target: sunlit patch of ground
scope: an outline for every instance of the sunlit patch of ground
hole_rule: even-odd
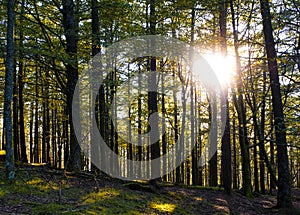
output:
[[[217,188],[190,187],[184,186],[177,186],[167,183],[160,184],[160,189],[153,188],[148,184],[144,182],[134,182],[127,186],[129,183],[103,176],[96,177],[89,173],[73,174],[58,170],[54,170],[44,166],[25,166],[17,168],[15,181],[11,184],[6,181],[5,176],[4,164],[0,164],[0,214],[9,214],[13,213],[20,214],[124,214],[135,215],[145,214],[149,215],[156,214],[235,214],[278,214],[279,210],[270,209],[276,205],[276,196],[261,195],[253,199],[249,199],[238,193],[234,193],[230,196],[225,195],[222,191]],[[299,190],[295,190],[294,201],[295,206],[299,205]]]
[[[157,209],[159,212],[164,213],[173,213],[176,207],[176,205],[174,204],[167,203],[163,203],[153,202],[155,203],[151,203],[151,208]]]

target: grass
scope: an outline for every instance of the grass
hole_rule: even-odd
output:
[[[190,187],[186,186],[177,186],[167,183],[162,184],[160,190],[153,189],[146,182],[123,182],[103,176],[96,179],[91,175],[75,175],[43,167],[22,167],[18,169],[14,182],[10,184],[5,180],[5,172],[0,162],[0,214],[9,214],[13,213],[20,214],[125,214],[134,215],[145,214],[149,215],[160,214],[176,214],[180,215],[189,214],[240,214],[240,211],[236,212],[240,207],[240,205],[247,204],[252,200],[236,194],[230,197],[226,196],[217,188]],[[265,214],[266,210],[262,207],[255,206],[251,206],[252,202],[249,207],[254,207],[246,210],[252,210],[258,214]],[[269,210],[271,214],[275,212],[271,210]],[[269,198],[264,196],[258,198]]]

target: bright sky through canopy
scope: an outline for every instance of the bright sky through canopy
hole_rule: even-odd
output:
[[[223,56],[219,54],[207,54],[203,56],[207,61],[213,70],[219,81],[221,85],[226,85],[226,84],[230,85],[230,83],[231,83],[235,73],[235,58],[231,56]]]
[[[229,85],[231,84],[234,77],[235,71],[235,58],[231,56],[227,56],[225,57],[219,54],[204,54],[203,57],[206,61],[206,63],[203,62],[203,60],[199,59],[194,60],[193,67],[194,74],[197,76],[200,73],[204,73],[199,71],[205,69],[206,65],[208,64],[211,68],[217,78],[219,82],[222,86]],[[205,72],[208,76],[209,71]],[[213,80],[213,75],[211,77]]]

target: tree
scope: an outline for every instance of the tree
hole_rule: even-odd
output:
[[[290,176],[288,158],[287,150],[286,133],[281,93],[278,71],[277,56],[275,48],[275,44],[273,34],[273,29],[271,20],[270,7],[268,0],[260,0],[261,8],[261,12],[263,23],[263,29],[266,49],[268,61],[268,68],[271,85],[272,99],[272,103],[274,118],[275,133],[277,150],[278,177],[277,207],[280,208],[288,208],[292,207],[291,194]]]
[[[63,0],[63,24],[65,32],[66,40],[66,52],[69,58],[66,63],[67,83],[66,89],[67,109],[70,131],[70,151],[69,158],[67,162],[67,169],[71,171],[78,171],[81,169],[80,158],[80,147],[77,140],[74,129],[72,119],[73,118],[72,113],[72,102],[74,90],[78,79],[77,44],[77,31],[76,29],[77,25],[74,13],[75,9],[75,5],[73,0]]]
[[[150,61],[150,71],[148,85],[149,87],[148,98],[149,120],[151,116],[153,118],[154,118],[152,122],[153,122],[151,126],[151,130],[155,130],[154,131],[153,135],[150,135],[150,143],[152,144],[150,148],[151,150],[151,159],[153,160],[159,157],[160,153],[159,140],[157,140],[157,137],[159,137],[158,119],[157,112],[158,112],[157,97],[157,87],[156,66],[156,58],[151,56]],[[150,0],[150,14],[149,18],[150,24],[150,34],[155,35],[156,33],[156,23],[155,4],[155,0]],[[151,173],[158,172],[159,174],[160,170],[160,165],[158,166],[152,165],[151,168]],[[150,183],[156,183],[154,182],[158,180],[151,180]]]
[[[224,124],[225,122],[225,128],[224,133],[222,139],[222,147],[221,145],[222,151],[222,184],[227,194],[231,194],[232,184],[232,178],[231,157],[230,135],[229,107],[228,96],[228,89],[225,89],[224,95],[226,100],[225,100],[227,108],[220,110],[223,111],[226,118]],[[225,57],[227,54],[227,50],[226,31],[227,5],[226,1],[222,0],[219,3],[219,8],[220,12],[219,16],[220,38],[220,42],[221,52]]]
[[[250,165],[250,157],[248,148],[249,144],[247,132],[246,109],[244,102],[243,87],[242,79],[241,64],[239,54],[238,36],[236,28],[235,14],[233,5],[233,1],[230,1],[230,6],[232,19],[232,23],[234,42],[234,46],[236,59],[237,81],[236,86],[237,84],[237,90],[238,96],[235,91],[233,94],[233,99],[235,107],[237,111],[238,118],[239,124],[239,141],[241,150],[242,160],[242,165],[243,191],[244,195],[248,196],[252,196],[251,176]]]
[[[7,47],[6,66],[5,80],[4,103],[4,125],[5,129],[6,151],[6,170],[7,176],[9,180],[13,180],[15,172],[14,167],[14,156],[13,152],[12,133],[12,126],[11,109],[11,105],[13,90],[13,84],[14,62],[14,40],[13,36],[14,28],[14,7],[15,5],[14,0],[8,0],[7,7],[7,14],[8,18],[7,29]]]

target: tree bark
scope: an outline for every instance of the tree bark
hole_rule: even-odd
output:
[[[13,84],[13,141],[14,153],[14,157],[15,161],[19,161],[20,159],[20,155],[19,138],[19,133],[18,114],[19,110],[18,105],[18,93],[17,76],[15,64],[17,63],[14,63],[14,67]]]
[[[284,121],[284,117],[282,101],[279,78],[278,71],[277,59],[274,40],[273,35],[273,30],[271,20],[270,8],[268,0],[260,0],[261,6],[261,12],[263,25],[263,29],[267,54],[268,62],[268,66],[269,76],[271,84],[272,102],[273,111],[274,119],[275,132],[277,151],[278,177],[277,208],[288,208],[292,207],[291,194],[290,174],[289,167],[287,150],[286,135],[286,129]]]
[[[78,79],[77,44],[77,32],[76,27],[77,27],[74,13],[75,9],[75,5],[73,0],[63,0],[63,24],[65,33],[66,41],[66,52],[69,57],[68,62],[66,62],[67,84],[66,88],[67,110],[70,129],[70,135],[69,133],[70,141],[70,150],[69,157],[67,163],[67,169],[70,171],[81,171],[80,154],[80,147],[76,137],[73,125],[72,118],[73,120],[72,111],[72,102],[74,90]]]
[[[13,36],[14,28],[14,6],[15,8],[14,0],[8,0],[7,7],[7,14],[8,18],[7,27],[7,48],[6,63],[5,65],[6,69],[5,78],[4,101],[4,120],[6,148],[6,158],[5,163],[6,169],[6,173],[9,180],[13,180],[15,172],[14,167],[14,157],[13,153],[12,134],[12,128],[11,109],[11,105],[13,90],[13,84],[14,62],[14,40]]]
[[[221,159],[222,163],[221,170],[222,186],[224,187],[225,191],[227,194],[231,194],[232,186],[232,177],[231,156],[230,133],[229,109],[228,94],[228,86],[225,86],[224,93],[225,101],[221,101],[223,105],[225,102],[225,107],[222,107],[222,111],[224,116],[226,117],[222,123],[225,123],[225,128],[224,133],[222,137],[222,144],[221,148],[222,152],[222,157]],[[226,31],[227,21],[226,23],[227,15],[227,1],[223,0],[220,0],[219,5],[219,12],[220,12],[219,16],[220,38],[220,42],[221,54],[224,56],[228,55],[227,54],[227,50]]]
[[[156,73],[156,58],[151,56],[150,61],[150,73],[148,83],[149,90],[148,93],[148,100],[149,120],[150,118],[151,114],[154,119],[150,130],[154,130],[154,135],[150,135],[150,143],[152,144],[150,148],[151,150],[151,160],[153,160],[159,157],[160,155],[160,149],[159,140],[156,139],[159,137],[158,119],[157,116],[158,111],[157,98],[157,87],[156,80],[157,82]],[[156,23],[155,4],[155,0],[150,0],[150,34],[155,35],[156,33]],[[151,166],[151,173],[160,173],[160,163],[158,166],[154,165]],[[158,179],[154,180],[150,180],[150,183],[155,183]]]

